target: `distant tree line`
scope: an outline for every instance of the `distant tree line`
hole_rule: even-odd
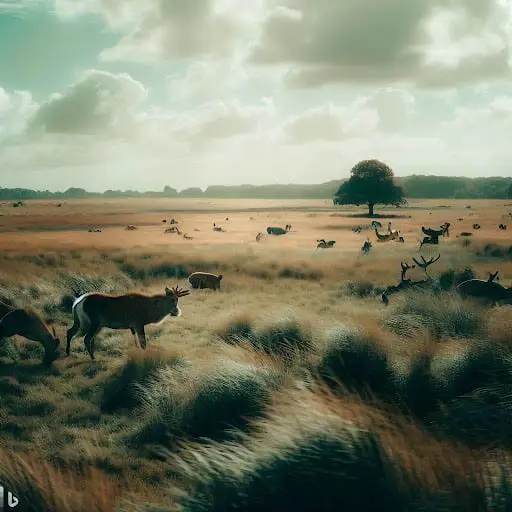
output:
[[[129,197],[160,197],[225,198],[282,199],[325,199],[332,200],[333,195],[346,180],[335,180],[321,184],[305,185],[295,184],[271,185],[209,186],[204,191],[199,188],[189,188],[179,191],[167,185],[162,191],[151,191],[141,192],[133,190],[107,190],[102,193],[89,192],[82,188],[70,188],[63,192],[39,191],[22,188],[0,188],[0,200],[59,199],[106,197],[114,198]],[[512,199],[512,178],[501,177],[481,178],[447,177],[414,175],[409,177],[395,178],[395,182],[403,188],[407,198],[444,199]]]

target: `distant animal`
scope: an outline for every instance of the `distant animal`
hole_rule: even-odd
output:
[[[372,247],[372,244],[370,240],[368,238],[364,243],[361,249],[361,250],[365,255],[369,253]]]
[[[280,227],[267,227],[267,233],[270,235],[282,235],[286,234],[289,230],[290,226],[288,225],[286,225],[286,226],[284,229]]]
[[[262,240],[263,234],[264,233],[259,232],[256,236],[256,241],[259,242],[260,242],[261,238]]]
[[[291,231],[292,226],[289,224],[288,223],[285,227],[285,228],[287,231]]]
[[[478,230],[476,229],[481,229],[481,226],[478,224],[476,223],[472,225],[473,229]]]
[[[213,230],[217,232],[223,232],[225,231],[222,227],[218,226],[214,223],[213,226]]]
[[[183,238],[188,240],[192,240],[194,238],[185,233],[184,235],[183,233]]]
[[[371,222],[372,229],[373,228],[382,228],[382,224],[378,221],[375,221],[375,220]]]
[[[361,226],[357,226],[353,228],[352,227],[352,231],[355,233],[360,233],[362,229],[362,227]]]
[[[133,225],[129,225],[127,226],[126,226],[125,230],[131,231],[139,229],[135,226]]]
[[[461,231],[460,236],[466,237],[470,237],[473,236],[473,233],[469,232],[462,232]]]
[[[403,236],[399,236],[398,241],[398,242],[402,243],[406,242],[405,241]]]
[[[220,290],[220,283],[224,276],[203,272],[196,272],[189,275],[188,280],[193,289],[205,289]]]
[[[226,216],[225,221],[229,221],[229,218],[227,217]]]
[[[326,241],[325,239],[321,239],[316,241],[318,242],[317,248],[324,248],[322,249],[330,248],[334,247],[334,246],[336,242],[334,240]]]
[[[62,207],[62,205],[63,204],[59,203],[55,206],[60,207]]]
[[[393,231],[386,233],[388,234],[383,234],[379,233],[377,228],[375,228],[375,233],[377,237],[377,241],[380,242],[386,242],[388,241],[397,239],[399,235],[399,231]]]
[[[161,223],[162,222],[163,223],[167,223],[167,220],[166,219],[162,219]]]
[[[457,286],[458,293],[464,298],[473,298],[484,302],[492,306],[501,302],[512,303],[512,287],[506,288],[494,280],[498,278],[498,270],[494,274],[490,273],[487,281],[476,279],[472,279],[465,281]]]
[[[183,234],[182,233],[179,229],[179,228],[175,226],[170,228],[165,229],[164,233],[175,233],[179,235]]]
[[[171,224],[177,224],[178,222],[175,218],[171,218],[169,222]]]
[[[51,326],[51,332],[48,326],[38,313],[31,309],[18,308],[0,302],[0,339],[18,335],[42,344],[44,348],[43,364],[48,367],[58,356],[57,350],[60,343],[53,326]]]
[[[118,295],[93,292],[83,294],[75,300],[72,307],[73,325],[67,332],[67,338],[66,355],[70,354],[72,340],[79,332],[84,334],[84,344],[92,360],[94,360],[95,344],[95,338],[102,328],[121,329],[129,329],[134,337],[136,346],[138,341],[142,349],[146,348],[145,325],[158,323],[168,316],[178,317],[182,314],[178,304],[178,299],[187,295],[191,292],[178,287],[172,288],[166,287],[163,294],[147,295],[135,292]]]
[[[432,237],[446,236],[449,237],[449,228],[451,224],[447,222],[443,223],[445,224],[442,224],[439,230],[429,228],[425,228],[423,225],[421,228],[422,232],[426,235]]]
[[[462,221],[465,219],[461,218],[458,218],[458,221]]]
[[[431,245],[437,245],[439,244],[439,240],[438,236],[431,235],[433,236],[427,236],[423,238],[420,244],[420,248],[424,245],[430,244]]]
[[[89,228],[88,232],[92,232],[97,233],[102,231],[99,229],[93,228]]]
[[[507,230],[507,225],[505,224],[500,224],[499,227],[500,230]]]

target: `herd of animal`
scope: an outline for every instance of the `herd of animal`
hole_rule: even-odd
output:
[[[95,359],[95,338],[102,328],[121,329],[129,329],[133,335],[136,346],[145,349],[147,344],[145,330],[145,325],[160,323],[166,316],[176,317],[182,315],[178,303],[179,299],[190,294],[190,291],[177,287],[164,289],[164,293],[151,295],[134,292],[123,294],[107,294],[96,292],[85,293],[76,299],[72,306],[73,324],[66,334],[66,355],[70,355],[72,339],[79,333],[84,336],[84,345],[91,359]],[[53,326],[43,320],[37,312],[31,309],[17,307],[0,302],[0,340],[16,335],[41,343],[44,349],[43,363],[48,366],[57,358],[60,341]],[[419,258],[412,258],[414,263],[401,262],[401,277],[398,285],[388,286],[380,297],[387,306],[390,295],[408,289],[428,288],[433,284],[427,269],[441,258],[440,253],[437,257],[426,260],[421,254]],[[507,288],[496,282],[499,271],[489,275],[489,280],[470,279],[459,284],[455,289],[462,297],[480,299],[491,305],[502,303],[512,303],[512,287]],[[192,289],[206,289],[219,290],[223,276],[205,272],[195,272],[189,275],[188,280]],[[425,244],[439,244],[439,236],[449,237],[450,222],[446,222],[437,229],[422,227],[422,231],[425,236],[420,244],[420,249]],[[390,221],[386,233],[378,232],[382,226],[380,222],[374,220],[369,227],[375,231],[377,242],[404,241],[399,230],[393,229]],[[425,271],[426,279],[415,281],[407,278],[408,270],[417,267]],[[288,224],[284,227],[267,227],[267,235],[282,235],[291,231],[292,226]],[[336,240],[318,239],[316,247],[324,249],[334,247]],[[169,223],[174,226],[165,230],[166,233],[176,233],[182,235],[176,219],[171,219]],[[368,237],[360,250],[367,255],[373,246]],[[225,230],[214,223],[213,228],[216,232]],[[135,231],[137,226],[129,225],[126,230]],[[359,234],[363,228],[359,226],[352,230]],[[255,240],[260,241],[263,233],[259,232]],[[506,225],[500,224],[499,228],[506,231]],[[479,229],[480,225],[474,224],[473,229]]]
[[[158,323],[168,316],[176,317],[182,315],[178,303],[179,299],[190,294],[190,290],[185,290],[178,287],[172,288],[166,287],[163,294],[148,295],[135,292],[123,294],[108,294],[96,292],[86,293],[76,298],[72,306],[73,324],[66,334],[66,355],[70,355],[72,339],[80,332],[84,337],[84,345],[93,361],[95,358],[95,338],[103,327],[114,329],[129,329],[134,337],[136,346],[146,349],[145,325]],[[49,326],[35,310],[28,308],[20,308],[0,302],[0,340],[16,335],[41,343],[44,349],[43,365],[49,366],[58,356],[59,339],[53,326]],[[204,272],[195,272],[189,275],[188,281],[193,289],[205,289],[220,290],[220,284],[223,276]]]

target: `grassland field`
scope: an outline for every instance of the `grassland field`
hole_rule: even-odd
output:
[[[16,336],[0,343],[0,483],[19,496],[21,510],[42,512],[171,511],[195,512],[248,511],[512,511],[512,306],[487,307],[457,296],[454,285],[469,276],[487,279],[488,273],[500,270],[500,284],[512,286],[512,204],[505,200],[417,200],[402,208],[386,207],[375,209],[384,231],[389,220],[406,242],[376,243],[363,207],[335,207],[327,200],[220,200],[140,198],[55,201],[29,201],[15,209],[9,201],[0,205],[0,300],[36,310],[55,325],[63,350],[74,298],[87,291],[156,293],[176,284],[188,288],[187,275],[196,270],[223,274],[222,291],[196,290],[179,300],[183,315],[147,328],[148,349],[137,348],[129,331],[102,330],[98,336],[96,361],[91,361],[80,338],[75,339],[69,358],[62,353],[49,369],[41,365],[42,346]],[[429,270],[433,289],[392,295],[387,307],[379,297],[385,287],[400,281],[400,262],[417,258],[422,226],[437,228],[448,220],[451,233],[436,246],[423,246],[421,255],[442,257]],[[285,236],[266,236],[267,226],[293,226]],[[165,231],[172,217],[191,239]],[[333,249],[316,250],[317,239],[337,240]],[[374,245],[369,256],[359,250],[368,236]],[[407,275],[414,280],[425,276],[417,267]],[[266,234],[259,243],[254,239],[259,231]],[[212,230],[213,223],[224,228],[224,233]],[[508,231],[497,227],[508,222]]]

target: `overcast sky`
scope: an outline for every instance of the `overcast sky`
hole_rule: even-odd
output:
[[[512,176],[512,1],[503,0],[0,0],[0,186],[60,190],[74,185],[93,190],[138,188],[142,190],[219,184],[314,183],[345,177],[358,159],[378,157],[390,165],[398,176],[417,174],[484,176]]]

